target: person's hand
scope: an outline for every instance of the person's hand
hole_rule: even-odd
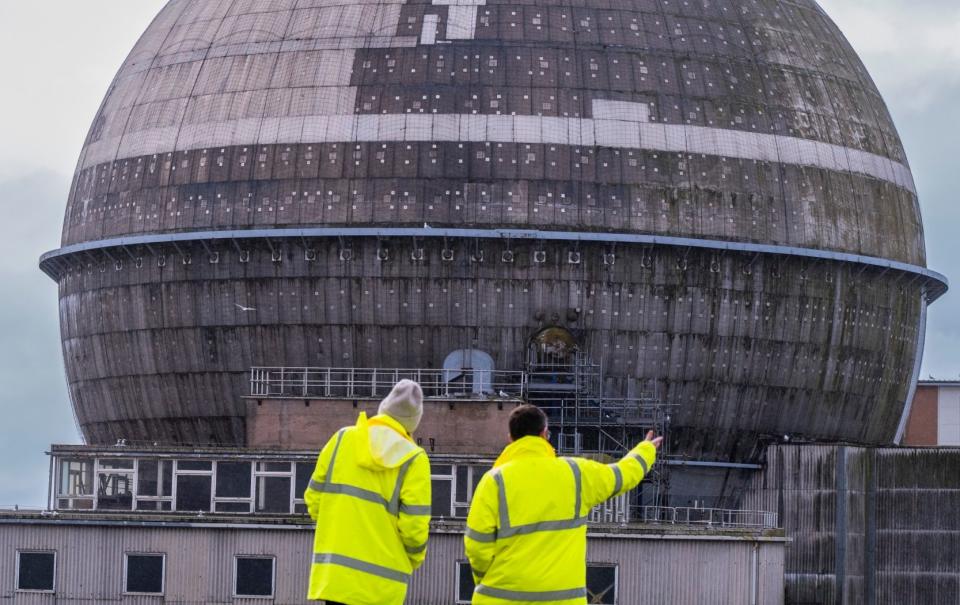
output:
[[[656,448],[654,449],[659,449],[663,441],[663,436],[655,436],[655,431],[651,430],[647,433],[645,441],[649,442]]]

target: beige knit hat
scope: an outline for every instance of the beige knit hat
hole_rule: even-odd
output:
[[[423,395],[421,387],[415,381],[404,379],[395,385],[387,397],[382,400],[379,406],[378,413],[388,415],[398,422],[411,434],[415,431],[421,420],[423,412]]]

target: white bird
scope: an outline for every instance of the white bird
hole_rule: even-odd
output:
[[[426,229],[430,229],[432,228],[429,224],[425,222],[423,228]]]
[[[248,307],[238,304],[235,303],[235,306],[244,312],[254,311],[258,310],[256,308]]]

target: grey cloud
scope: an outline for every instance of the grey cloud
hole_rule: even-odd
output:
[[[902,114],[899,126],[917,181],[923,215],[928,256],[928,266],[947,275],[951,279],[952,289],[929,309],[927,337],[922,376],[934,375],[940,378],[960,378],[960,273],[957,268],[960,257],[960,239],[956,236],[960,224],[960,207],[957,203],[956,175],[960,153],[960,134],[957,126],[960,122],[960,107],[954,99],[960,98],[960,85],[945,89],[934,101],[927,112],[902,112],[898,110],[898,99],[890,100],[895,119]]]
[[[954,288],[929,308],[922,377],[959,378],[960,374],[960,273],[955,270],[956,259],[960,259],[960,240],[956,233],[960,220],[960,205],[956,204],[956,176],[960,147],[960,106],[956,102],[960,94],[960,4],[954,0],[823,0],[819,3],[837,23],[861,57],[885,98],[903,141],[917,184],[924,222],[929,267],[950,277]]]
[[[4,207],[3,252],[0,256],[0,281],[3,285],[0,301],[0,332],[3,336],[0,348],[0,412],[3,416],[0,431],[0,504],[43,505],[46,493],[48,462],[43,453],[52,442],[79,442],[67,396],[60,345],[56,285],[37,268],[37,259],[42,252],[57,246],[63,209],[70,181],[65,175],[44,172],[0,183],[0,198]]]

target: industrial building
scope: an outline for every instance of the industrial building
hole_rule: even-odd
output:
[[[905,432],[901,444],[911,446],[949,446],[960,447],[960,381],[920,380],[917,385]]]
[[[897,447],[953,443],[953,391],[917,387],[928,306],[947,290],[947,278],[926,267],[920,205],[905,153],[883,100],[853,49],[815,0],[587,0],[569,3],[504,0],[383,0],[346,3],[296,0],[170,0],[124,61],[90,127],[67,202],[61,247],[42,256],[39,267],[59,284],[61,333],[71,401],[86,444],[52,446],[49,511],[0,514],[0,596],[20,602],[303,602],[311,532],[300,499],[316,450],[335,430],[371,409],[400,377],[420,381],[427,398],[418,440],[432,457],[434,526],[426,565],[412,578],[410,604],[467,603],[471,587],[459,543],[473,487],[506,442],[505,419],[513,407],[529,400],[546,410],[560,454],[619,457],[650,428],[668,436],[662,459],[640,488],[592,512],[588,556],[590,602],[641,605],[656,595],[671,603],[956,603],[960,598],[958,493],[955,450]]]

